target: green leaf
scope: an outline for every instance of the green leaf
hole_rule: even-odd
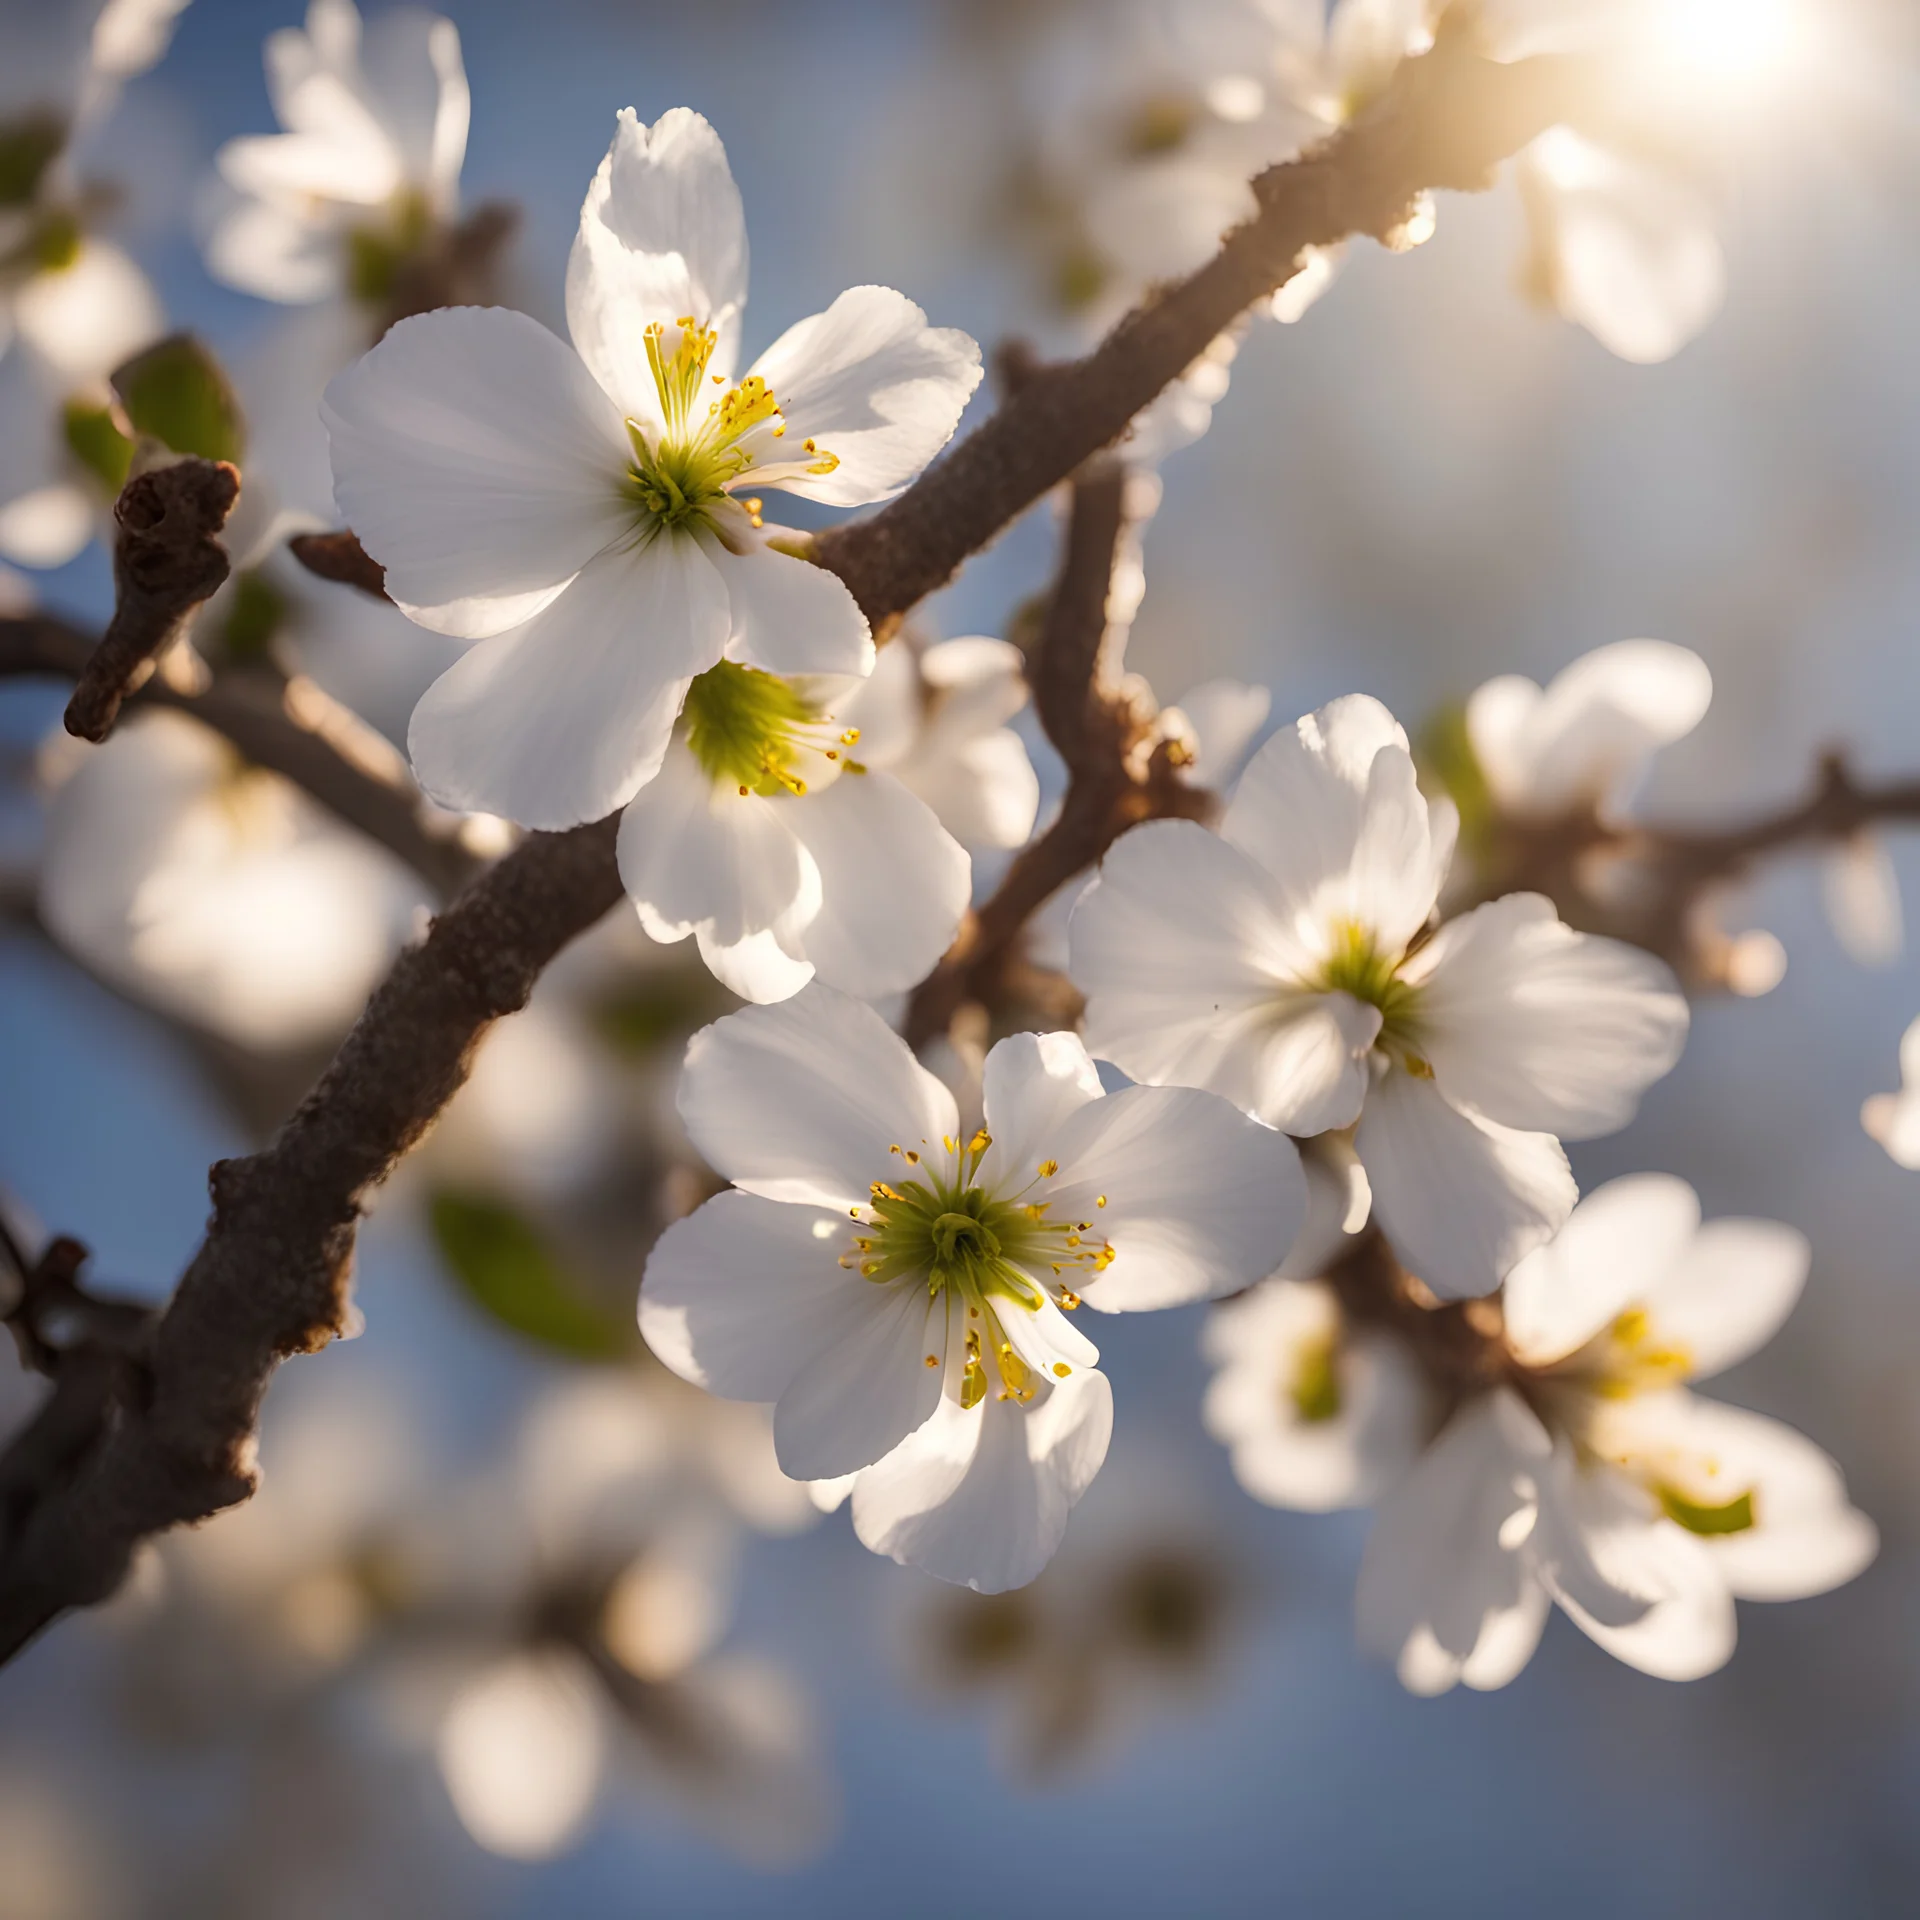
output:
[[[595,1304],[568,1274],[536,1228],[512,1207],[492,1197],[442,1190],[430,1199],[430,1223],[441,1257],[470,1300],[498,1323],[553,1351],[578,1359],[608,1360],[631,1354],[634,1339],[626,1324]]]
[[[227,377],[212,353],[190,334],[178,334],[158,342],[119,367],[111,378],[123,412],[135,432],[152,436],[175,453],[241,464],[245,455],[246,438],[243,414]]]
[[[619,1053],[634,1059],[683,1040],[737,1005],[703,968],[666,971],[632,982],[599,1002],[591,1014],[596,1031]]]
[[[1434,713],[1421,729],[1415,743],[1415,757],[1428,789],[1436,785],[1453,801],[1459,813],[1461,841],[1470,849],[1479,844],[1494,821],[1495,809],[1492,795],[1470,741],[1464,703],[1454,702]]]
[[[63,437],[70,452],[99,479],[109,495],[117,497],[126,482],[134,451],[133,442],[121,431],[111,407],[92,405],[83,400],[68,400],[62,414]]]
[[[32,202],[47,170],[65,143],[67,129],[63,117],[44,109],[0,125],[0,207],[20,207]]]
[[[229,613],[221,633],[221,643],[228,658],[237,661],[257,660],[265,656],[288,613],[288,599],[257,567],[234,575]]]

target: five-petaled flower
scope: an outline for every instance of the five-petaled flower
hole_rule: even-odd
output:
[[[690,682],[725,659],[779,673],[866,674],[875,657],[866,620],[846,587],[762,523],[759,489],[782,489],[841,507],[880,501],[910,482],[948,439],[981,374],[978,348],[965,334],[931,328],[919,308],[887,288],[858,287],[784,333],[743,376],[735,372],[748,273],[742,205],[717,134],[699,115],[677,108],[648,130],[627,109],[586,198],[566,280],[570,346],[524,315],[500,309],[449,309],[405,320],[326,393],[337,499],[404,609],[423,626],[478,641],[427,693],[414,714],[408,743],[422,787],[447,806],[498,813],[529,827],[562,828],[623,808],[658,770]]]
[[[454,215],[469,129],[470,100],[457,31],[452,21],[410,6],[385,14],[365,32],[352,0],[309,0],[305,31],[287,27],[270,34],[263,50],[269,91],[283,133],[231,139],[216,156],[220,176],[233,195],[207,238],[207,263],[218,279],[266,299],[297,304],[340,293],[375,308],[388,304],[404,265]]]
[[[1667,967],[1642,951],[1568,929],[1542,895],[1512,894],[1431,930],[1429,922],[1454,849],[1455,812],[1421,796],[1404,733],[1377,700],[1351,695],[1281,731],[1254,757],[1216,834],[1189,822],[1153,822],[1121,838],[1073,913],[1070,971],[1086,995],[1088,1047],[1139,1081],[1209,1087],[1270,1124],[1303,1137],[1352,1127],[1379,1221],[1410,1268],[1443,1296],[1483,1295],[1567,1220],[1577,1194],[1558,1136],[1585,1138],[1624,1126],[1644,1089],[1675,1064],[1688,1027],[1688,1007]]]
[[[1788,1315],[1804,1284],[1810,1252],[1798,1232],[1766,1220],[1721,1219],[1702,1226],[1693,1189],[1668,1175],[1636,1175],[1609,1183],[1584,1201],[1560,1236],[1509,1275],[1504,1303],[1511,1381],[1467,1401],[1379,1509],[1360,1574],[1357,1608],[1362,1645],[1396,1662],[1402,1682],[1419,1693],[1504,1686],[1527,1664],[1554,1601],[1603,1648],[1646,1673],[1693,1679],[1724,1665],[1735,1644],[1734,1597],[1780,1601],[1822,1593],[1858,1575],[1877,1551],[1874,1525],[1849,1504],[1837,1466],[1796,1431],[1758,1415],[1692,1396],[1685,1383],[1723,1370],[1762,1346]]]
[[[801,1479],[853,1477],[853,1524],[867,1546],[951,1581],[995,1592],[1033,1579],[1059,1544],[1070,1510],[1105,1459],[1112,1400],[1094,1345],[1070,1316],[1082,1304],[1110,1313],[1160,1308],[1227,1294],[1269,1271],[1302,1223],[1306,1193],[1293,1146],[1208,1093],[1135,1087],[1106,1097],[1086,1052],[1070,1034],[1020,1035],[996,1045],[985,1066],[985,1128],[963,1139],[952,1097],[868,1007],[815,984],[791,1001],[726,1017],[691,1043],[679,1104],[694,1144],[734,1186],[664,1234],[648,1262],[639,1315],[648,1344],[678,1374],[732,1398],[775,1401],[775,1441],[782,1469]]]

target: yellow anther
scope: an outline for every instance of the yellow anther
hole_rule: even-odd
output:
[[[924,1364],[929,1370],[937,1367],[939,1363],[937,1357],[932,1354],[925,1355]]]
[[[992,1144],[991,1136],[983,1129],[977,1131],[969,1143],[969,1151],[977,1155],[985,1152]]]
[[[956,1154],[958,1150],[957,1144],[953,1137],[942,1135],[943,1148],[950,1154]]]
[[[1058,1161],[1050,1159],[1039,1163],[1038,1174],[1040,1178],[1052,1178],[1058,1171]]]
[[[1056,1376],[1063,1379],[1069,1376],[1071,1372],[1071,1368],[1067,1362],[1055,1362],[1052,1370]]]
[[[1060,1296],[1059,1304],[1063,1310],[1071,1312],[1077,1309],[1082,1303],[1079,1295],[1070,1290],[1063,1290]]]
[[[750,789],[744,784],[739,786],[738,793],[740,797],[748,797]]]
[[[841,745],[852,747],[858,743],[860,736],[860,730],[856,727],[846,729],[840,736]]]
[[[1082,1243],[1080,1235],[1076,1234],[1069,1234],[1066,1238],[1066,1245],[1069,1247],[1079,1247]]]
[[[1104,1194],[1097,1197],[1096,1204],[1098,1208],[1104,1209],[1108,1204],[1108,1198]]]

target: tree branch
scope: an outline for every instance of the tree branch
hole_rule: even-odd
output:
[[[966,920],[952,949],[910,999],[905,1035],[914,1046],[944,1031],[963,1004],[997,998],[1020,934],[1039,907],[1074,876],[1095,865],[1121,832],[1146,819],[1176,815],[1202,817],[1207,796],[1179,780],[1177,754],[1152,742],[1155,708],[1143,689],[1128,687],[1120,676],[1126,629],[1108,618],[1114,566],[1128,532],[1126,468],[1118,458],[1098,456],[1074,480],[1061,569],[1027,667],[1040,724],[1068,767],[1069,783],[1060,812],[1046,831],[1017,855],[993,896]]]
[[[8,1656],[61,1611],[110,1594],[140,1538],[244,1498],[252,1488],[251,1439],[264,1386],[281,1357],[321,1346],[341,1325],[354,1226],[365,1195],[417,1139],[459,1085],[472,1047],[491,1022],[521,1005],[543,965],[619,899],[611,820],[561,835],[536,835],[470,887],[418,949],[404,954],[313,1093],[266,1152],[213,1169],[214,1219],[156,1334],[151,1404],[123,1409],[75,1476],[38,1499],[0,1564],[0,1659]],[[879,515],[819,539],[815,556],[847,582],[877,629],[895,620],[1042,496],[1103,448],[1236,317],[1298,271],[1302,250],[1360,233],[1391,237],[1424,189],[1483,187],[1498,162],[1575,108],[1579,69],[1561,61],[1500,65],[1478,57],[1462,33],[1444,32],[1433,54],[1407,63],[1369,113],[1311,153],[1255,182],[1261,213],[1229,237],[1213,264],[1132,314],[1087,360],[1039,372],[985,425]],[[1005,915],[1045,894],[1029,861],[1030,880],[1006,895]]]
[[[452,898],[480,864],[454,838],[451,822],[443,832],[428,824],[419,794],[403,773],[388,773],[371,755],[348,753],[322,730],[290,712],[288,683],[276,674],[247,672],[219,675],[203,691],[184,691],[155,676],[130,697],[135,705],[184,712],[222,735],[247,759],[292,781],[344,822],[390,850],[421,875],[441,898]],[[41,676],[79,681],[98,652],[83,631],[55,615],[37,614],[0,618],[0,678]]]
[[[251,1451],[261,1395],[281,1359],[321,1348],[344,1327],[355,1226],[367,1196],[427,1129],[465,1079],[474,1046],[494,1021],[521,1008],[544,966],[621,897],[612,857],[615,823],[610,820],[559,835],[533,835],[472,886],[398,962],[318,1084],[268,1149],[212,1168],[213,1213],[207,1236],[154,1334],[145,1404],[121,1405],[95,1436],[76,1472],[39,1491],[0,1554],[0,1661],[10,1656],[62,1610],[104,1599],[118,1586],[137,1541],[164,1528],[201,1519],[250,1495],[257,1478]]]
[[[231,464],[190,457],[131,477],[115,504],[116,535],[114,557],[116,608],[108,628],[86,660],[64,718],[68,732],[95,743],[106,738],[128,693],[184,628],[194,612],[226,581],[230,560],[217,538],[239,496],[239,473]]]

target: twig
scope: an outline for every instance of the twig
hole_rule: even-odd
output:
[[[375,598],[386,600],[384,568],[369,556],[351,530],[298,535],[287,541],[288,549],[301,565],[319,578],[353,587]]]
[[[1063,564],[1027,665],[1037,716],[1068,768],[1069,784],[1060,812],[1047,830],[1016,857],[993,896],[968,918],[954,946],[910,1000],[905,1035],[916,1046],[946,1029],[961,1005],[996,998],[1020,934],[1034,913],[1059,887],[1094,864],[1125,829],[1151,817],[1203,815],[1207,796],[1180,781],[1174,752],[1151,744],[1155,712],[1143,692],[1125,686],[1119,674],[1126,630],[1109,620],[1108,607],[1115,562],[1127,533],[1125,466],[1105,455],[1089,462],[1073,483]]]
[[[114,505],[117,528],[114,559],[116,606],[113,619],[85,665],[65,713],[65,726],[76,736],[96,743],[106,738],[129,691],[182,630],[194,611],[224,583],[229,573],[229,558],[217,538],[239,496],[239,473],[231,464],[192,457],[133,476]]]
[[[480,865],[451,833],[428,825],[420,797],[402,771],[384,771],[367,755],[349,755],[322,731],[289,712],[287,683],[275,673],[250,671],[219,675],[203,691],[182,690],[155,676],[130,697],[135,705],[166,708],[189,715],[225,737],[248,761],[288,778],[344,822],[389,849],[421,875],[441,898],[451,898]],[[53,614],[0,617],[0,678],[42,676],[77,680],[99,654],[82,630]]]
[[[1474,896],[1484,900],[1515,891],[1539,891],[1554,900],[1565,919],[1582,930],[1624,939],[1659,954],[1695,985],[1723,986],[1727,954],[1704,931],[1698,910],[1715,890],[1738,882],[1763,858],[1798,847],[1843,841],[1878,824],[1920,823],[1920,781],[1862,782],[1852,772],[1843,753],[1830,749],[1818,760],[1815,789],[1806,799],[1729,826],[1706,828],[1606,821],[1588,807],[1548,821],[1500,820],[1493,825],[1475,859]]]
[[[611,821],[560,835],[536,835],[474,884],[437,924],[424,947],[404,954],[315,1090],[265,1153],[214,1169],[215,1218],[157,1333],[151,1405],[124,1416],[74,1478],[39,1499],[0,1565],[0,1659],[9,1655],[59,1613],[111,1593],[139,1539],[246,1497],[254,1483],[249,1452],[261,1394],[280,1357],[320,1346],[340,1327],[354,1226],[362,1199],[422,1133],[460,1083],[471,1047],[494,1019],[520,1006],[542,966],[619,899]],[[817,555],[846,580],[877,627],[899,616],[1038,499],[1105,446],[1241,312],[1296,272],[1301,250],[1358,232],[1390,235],[1423,189],[1482,186],[1494,165],[1572,109],[1579,69],[1565,62],[1491,63],[1449,33],[1429,57],[1410,62],[1364,118],[1298,162],[1261,176],[1259,217],[1229,237],[1215,263],[1129,317],[1087,361],[1037,373],[991,421],[877,517],[822,539]]]
[[[214,1208],[206,1239],[176,1290],[154,1337],[146,1404],[122,1407],[72,1476],[40,1490],[0,1557],[0,1660],[6,1659],[61,1611],[107,1597],[122,1579],[133,1545],[152,1532],[198,1520],[249,1496],[257,1478],[251,1452],[260,1399],[280,1360],[322,1347],[344,1327],[355,1229],[365,1198],[422,1135],[465,1079],[474,1046],[494,1021],[521,1008],[544,966],[619,900],[611,820],[557,835],[534,835],[476,882],[397,963],[323,1077],[268,1149],[247,1158],[216,1163],[210,1179]]]

